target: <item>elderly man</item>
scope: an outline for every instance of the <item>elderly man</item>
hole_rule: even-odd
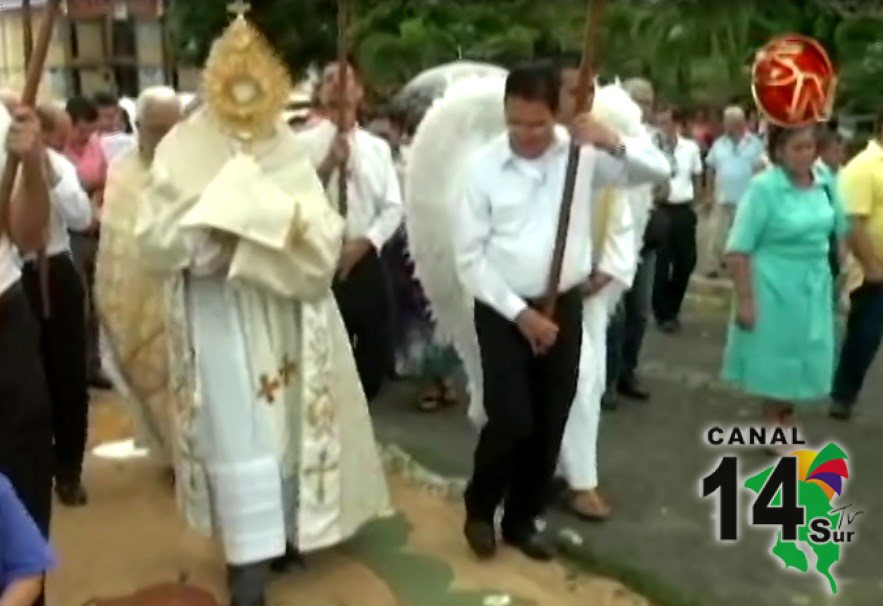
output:
[[[621,307],[611,320],[608,332],[607,363],[607,390],[602,401],[602,407],[608,410],[616,408],[616,392],[629,399],[644,401],[649,399],[649,394],[637,379],[636,372],[640,352],[650,312],[657,242],[648,231],[653,200],[653,185],[643,184],[631,188],[628,195],[637,249],[639,253],[638,264],[631,288],[624,296]],[[655,96],[652,84],[643,78],[634,78],[624,82],[624,88],[640,108],[648,137],[652,136],[654,130],[650,123],[653,116]]]
[[[158,143],[179,120],[182,112],[181,102],[173,89],[162,87],[145,89],[137,101],[137,119],[139,127],[138,145],[113,162],[109,170],[103,213],[102,230],[97,258],[95,288],[96,304],[103,331],[103,359],[117,387],[135,407],[136,417],[143,422],[142,430],[156,455],[166,464],[171,464],[170,418],[169,413],[171,398],[168,388],[166,324],[164,315],[163,278],[144,268],[139,261],[139,253],[134,241],[134,223],[142,197],[147,186],[149,168]]]
[[[740,106],[727,107],[724,113],[724,134],[715,141],[706,158],[708,177],[707,181],[712,189],[707,202],[713,205],[711,236],[709,242],[708,277],[716,278],[723,267],[723,252],[725,243],[734,219],[736,206],[746,190],[753,175],[764,167],[764,147],[762,141],[748,129],[745,113]]]

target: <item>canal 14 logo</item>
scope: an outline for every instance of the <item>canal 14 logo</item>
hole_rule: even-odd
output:
[[[855,520],[864,512],[853,508],[853,504],[841,505],[834,499],[843,495],[844,485],[849,476],[846,453],[839,445],[832,443],[818,451],[797,449],[783,456],[775,463],[744,480],[741,485],[753,494],[749,518],[751,527],[773,527],[777,529],[770,551],[773,558],[783,564],[784,568],[810,574],[810,555],[814,555],[814,570],[825,579],[832,594],[839,592],[833,568],[842,558],[842,548],[856,539]],[[713,471],[702,479],[701,493],[703,498],[716,497],[717,539],[726,543],[739,541],[739,500],[740,478],[739,461],[736,456],[723,456]],[[707,433],[709,444],[720,446],[726,442],[719,437],[727,432],[714,428]],[[740,429],[730,430],[727,445],[748,443],[733,434]]]

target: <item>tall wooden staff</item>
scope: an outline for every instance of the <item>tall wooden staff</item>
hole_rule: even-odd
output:
[[[46,59],[55,21],[59,12],[61,0],[47,0],[44,18],[28,65],[24,87],[20,100],[22,105],[30,107],[34,106],[39,85]],[[0,233],[6,233],[10,201],[19,164],[19,159],[11,154],[7,159],[0,181]]]
[[[580,145],[575,141],[571,141],[566,170],[564,191],[561,204],[549,278],[543,304],[543,312],[549,319],[554,316],[560,282],[572,207],[577,173],[580,155]],[[586,28],[584,35],[582,56],[576,93],[576,114],[584,113],[591,110],[589,99],[589,93],[594,75],[596,55],[605,5],[605,0],[589,0]]]
[[[42,248],[37,254],[38,277],[40,290],[42,314],[44,318],[48,318],[51,314],[48,260],[45,253],[45,248]],[[30,65],[33,54],[33,38],[32,15],[31,11],[30,0],[23,0],[22,7],[22,19],[24,54],[24,64],[26,68]]]
[[[349,4],[348,0],[338,0],[338,46],[337,51],[338,59],[337,63],[338,67],[338,133],[346,135],[343,130],[346,117],[347,106],[346,101],[349,68],[348,61],[348,14]],[[347,189],[347,160],[343,160],[339,166],[338,189],[338,208],[341,215],[345,218],[348,210]]]

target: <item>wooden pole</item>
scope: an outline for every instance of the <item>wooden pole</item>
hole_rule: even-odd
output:
[[[580,146],[573,140],[569,150],[564,189],[559,215],[555,244],[553,249],[551,266],[542,311],[549,319],[554,316],[560,282],[572,207],[576,180],[580,156]],[[583,113],[591,110],[589,95],[595,72],[597,45],[604,13],[605,0],[589,0],[586,26],[583,43],[582,57],[576,94],[576,114]]]
[[[39,283],[41,303],[41,311],[44,319],[50,318],[51,312],[49,277],[49,267],[44,246],[37,254],[38,279]],[[30,0],[23,0],[22,9],[22,19],[24,54],[24,62],[26,69],[30,65],[33,54],[33,31],[32,16]],[[47,232],[49,228],[47,225]]]
[[[348,0],[338,0],[338,46],[337,51],[338,59],[337,63],[338,69],[338,133],[346,135],[343,130],[347,109],[346,99],[349,70],[348,55],[348,16],[349,4]],[[340,164],[338,171],[338,208],[341,215],[346,218],[348,210],[347,173],[347,160]]]
[[[24,52],[25,70],[31,61],[33,50],[33,39],[32,20],[30,0],[23,0],[22,5],[23,33]]]

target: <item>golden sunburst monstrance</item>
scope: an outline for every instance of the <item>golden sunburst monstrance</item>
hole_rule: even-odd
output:
[[[252,140],[272,130],[283,110],[293,87],[290,75],[284,64],[262,34],[244,18],[244,13],[248,5],[238,1],[229,8],[238,14],[225,31],[213,44],[202,75],[202,87],[207,107],[212,116],[233,135],[244,140]]]

